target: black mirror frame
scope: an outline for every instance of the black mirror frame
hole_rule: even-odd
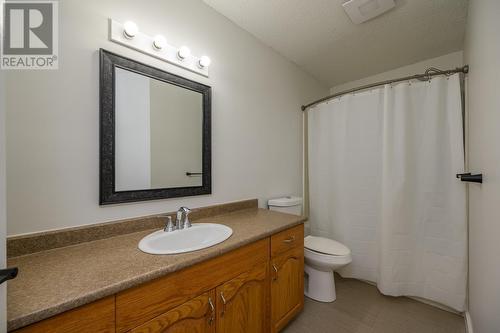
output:
[[[211,87],[170,73],[113,53],[100,48],[100,197],[99,201],[100,205],[114,204],[150,200],[211,194]],[[136,190],[126,191],[115,191],[115,74],[116,66],[130,71],[201,93],[203,102],[202,163],[202,186]]]

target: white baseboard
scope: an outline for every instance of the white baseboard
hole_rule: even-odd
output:
[[[466,311],[464,314],[466,326],[466,332],[469,333],[473,333],[472,319],[471,318],[469,311]]]

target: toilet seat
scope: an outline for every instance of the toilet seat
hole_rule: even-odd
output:
[[[351,252],[350,249],[341,243],[327,238],[322,237],[310,236],[311,235],[304,237],[304,245],[305,249],[321,254],[331,256],[350,256]]]
[[[304,249],[304,254],[308,262],[315,266],[324,266],[324,269],[331,269],[331,266],[342,265],[349,264],[352,260],[351,254],[341,256],[326,254],[318,252],[305,248]]]

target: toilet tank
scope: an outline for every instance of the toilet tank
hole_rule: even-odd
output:
[[[302,197],[288,196],[286,197],[271,199],[268,202],[268,209],[296,215],[302,215]]]

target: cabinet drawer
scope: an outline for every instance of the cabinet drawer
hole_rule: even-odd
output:
[[[280,254],[292,249],[299,247],[303,248],[304,242],[304,227],[302,223],[300,225],[293,227],[276,234],[271,237],[271,256],[273,257]]]

